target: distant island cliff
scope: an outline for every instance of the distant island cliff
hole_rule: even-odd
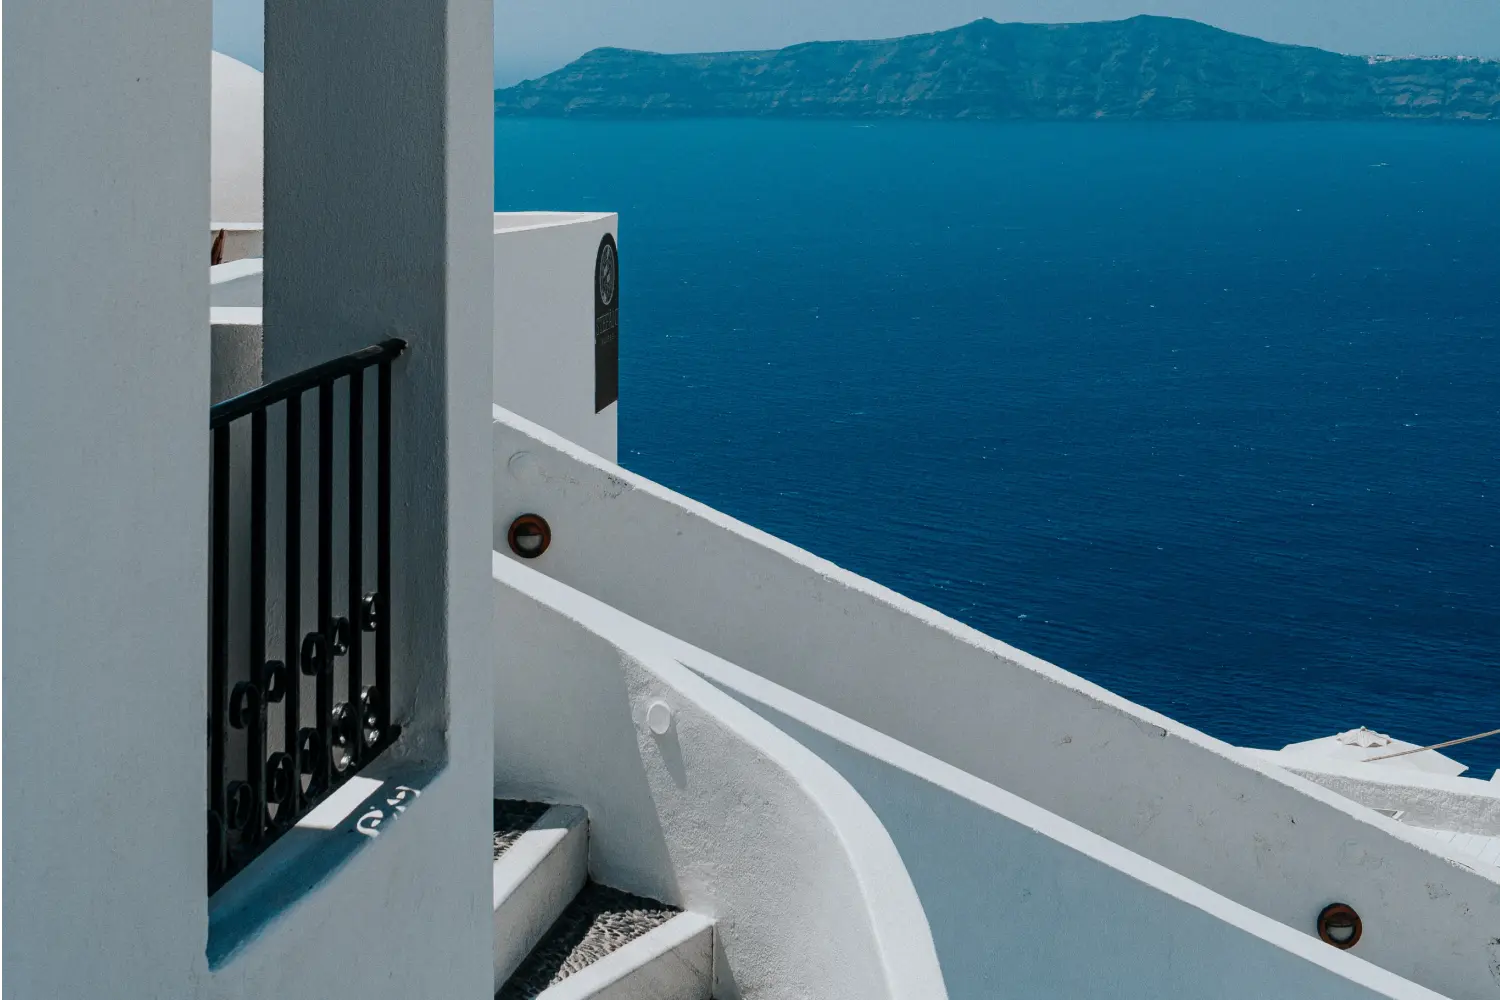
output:
[[[496,114],[511,116],[658,118],[699,116],[1064,120],[1117,119],[1176,120],[1405,119],[1500,120],[1500,61],[1469,58],[1400,58],[1348,56],[1308,47],[1272,43],[1184,19],[1142,16],[1119,21],[1066,24],[1000,24],[986,18],[946,31],[883,40],[805,43],[774,51],[668,55],[612,48],[596,49],[551,74],[494,92]]]

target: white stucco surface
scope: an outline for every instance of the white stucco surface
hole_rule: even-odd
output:
[[[582,889],[588,877],[588,819],[585,810],[573,805],[554,805],[529,829],[523,832],[494,864],[492,884],[494,943],[493,960],[494,988],[497,993]]]
[[[1426,846],[1417,833],[1280,768],[1250,759],[1237,749],[1139,706],[796,548],[610,464],[497,407],[494,443],[497,534],[522,510],[539,512],[552,524],[552,545],[534,568],[649,623],[1060,816],[1303,933],[1312,934],[1317,913],[1330,901],[1346,901],[1365,916],[1360,955],[1400,976],[1457,998],[1500,997],[1492,940],[1500,920],[1500,878],[1455,865]]]
[[[1051,813],[707,653],[549,581],[543,585],[527,567],[497,556],[497,572],[540,591],[597,630],[630,636],[634,654],[682,664],[739,700],[834,767],[872,808],[899,850],[926,913],[949,996],[979,1000],[996,996],[1067,997],[1102,995],[1145,1000],[1169,996],[1212,996],[1229,1000],[1271,1000],[1292,997],[1437,999],[1437,994],[1271,920]],[[497,752],[497,778],[506,770]]]
[[[495,279],[493,400],[612,461],[617,458],[617,402],[595,412],[594,283],[596,255],[603,235],[617,236],[617,215],[610,213],[519,212],[494,214],[494,271]],[[629,310],[628,288],[621,309]]]
[[[371,886],[398,883],[394,876],[412,852],[436,836],[432,827],[444,823],[443,803],[451,798],[449,776],[435,767],[413,766],[388,754],[368,765],[305,816],[207,902],[209,916],[208,959],[214,978],[208,985],[208,996],[257,998],[278,991],[300,993],[306,980],[326,984],[339,973],[315,961],[324,948],[358,947],[358,940],[382,933],[377,919],[352,920],[342,915],[347,907],[359,912]],[[393,969],[389,962],[373,962],[372,968],[345,977],[367,976],[412,986],[413,969]],[[414,950],[428,945],[420,931],[408,939],[409,958],[403,965],[420,966],[423,957]],[[295,957],[306,950],[310,958]]]
[[[242,223],[259,222],[263,216],[263,156],[264,90],[262,73],[252,67],[219,52],[212,52],[211,75],[212,102],[211,113],[211,157],[212,171],[210,219]]]
[[[599,221],[613,218],[614,213],[570,212],[561,211],[513,211],[494,213],[495,230],[496,234],[507,234],[543,228],[552,228],[582,222]]]
[[[1360,763],[1289,758],[1276,751],[1248,749],[1247,753],[1281,767],[1372,809],[1400,810],[1404,824],[1481,835],[1500,835],[1500,784],[1490,781],[1411,770],[1384,769]]]
[[[211,402],[215,403],[263,385],[262,356],[263,324],[260,307],[210,307],[211,355]]]
[[[496,617],[494,754],[497,795],[578,804],[590,815],[590,873],[597,881],[684,907],[715,920],[715,997],[938,1000],[946,996],[923,912],[896,849],[868,806],[827,764],[727,695],[661,653],[651,630],[526,566],[497,554],[494,558]],[[657,702],[668,706],[668,724],[657,734],[646,718]]]
[[[1431,830],[1423,828],[1415,828],[1418,833],[1431,840],[1441,853],[1460,864],[1500,870],[1500,835],[1469,834],[1448,830]],[[1500,944],[1494,948],[1500,954]]]
[[[218,244],[219,262],[226,263],[248,258],[262,257],[264,253],[264,231],[261,222],[228,222],[215,220],[210,223],[209,244],[211,252],[216,242]]]
[[[193,0],[122,0],[96,6],[19,2],[4,9],[4,588],[4,719],[3,958],[6,997],[191,997],[206,974],[205,741],[209,344],[202,230],[209,200],[209,5]]]
[[[1213,996],[1221,1000],[1298,997],[1436,999],[1440,995],[1289,928],[1017,797],[681,641],[665,639],[674,657],[751,707],[834,766],[874,808],[900,850],[927,912],[951,997],[981,999],[995,996],[1155,998]]]
[[[264,375],[271,380],[393,336],[407,340],[408,350],[393,365],[392,478],[392,585],[386,626],[393,636],[391,709],[403,732],[382,762],[432,772],[417,802],[272,919],[216,970],[207,995],[217,998],[476,997],[492,995],[490,790],[492,785],[491,684],[492,604],[486,512],[491,492],[481,414],[490,395],[492,282],[488,217],[493,196],[493,115],[489,105],[493,11],[483,0],[444,0],[416,5],[394,0],[367,0],[356,5],[267,0],[266,15],[265,217],[270,265],[264,286]]]
[[[714,959],[714,926],[710,918],[687,911],[677,915],[546,990],[546,1000],[712,1000]]]
[[[1362,727],[1340,733],[1285,745],[1277,752],[1279,759],[1303,761],[1316,765],[1326,762],[1349,764],[1364,764],[1366,769],[1406,771],[1416,771],[1446,776],[1458,776],[1468,769],[1466,765],[1435,750]]]
[[[209,299],[211,307],[263,307],[263,280],[264,260],[258,257],[240,259],[209,267],[209,284],[210,288]]]

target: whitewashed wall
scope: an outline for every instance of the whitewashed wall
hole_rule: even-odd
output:
[[[617,236],[617,216],[612,213],[519,212],[494,214],[495,333],[493,400],[612,461],[617,458],[617,402],[595,412],[594,289],[595,259],[603,235]],[[629,311],[629,287],[621,309]]]
[[[653,895],[680,893],[677,865],[707,850],[709,877],[687,889],[705,907],[719,906],[716,893],[730,893],[729,906],[765,907],[769,922],[755,930],[774,946],[804,937],[798,918],[822,922],[817,909],[831,900],[843,925],[859,913],[860,897],[827,881],[839,868],[802,858],[825,847],[819,829],[805,826],[821,807],[844,820],[844,836],[879,823],[899,851],[926,916],[949,997],[957,998],[1110,996],[1127,1000],[1205,996],[1234,1000],[1316,997],[1332,1000],[1438,1000],[1438,995],[1256,913],[1048,812],[606,606],[522,564],[496,554],[496,580],[517,593],[500,592],[499,629],[520,652],[497,649],[497,780],[500,792],[566,800],[568,789],[586,797],[615,827],[596,825],[596,867]],[[662,800],[702,791],[683,781],[650,780],[654,756],[640,717],[658,690],[645,691],[630,678],[643,671],[673,685],[673,702],[687,692],[713,714],[699,725],[732,724],[736,713],[682,680],[680,666],[693,671],[778,727],[745,742],[693,740],[685,754],[712,793],[661,824]],[[789,855],[815,872],[805,887],[813,904],[783,898],[783,879],[756,861]],[[762,760],[767,755],[816,795],[802,802],[745,790],[786,780]],[[836,976],[851,944],[814,935],[809,942],[829,952],[810,959]],[[811,750],[839,772],[852,788],[834,786],[802,750]],[[841,979],[830,988],[808,983],[811,995],[828,996],[853,985]],[[746,866],[756,873],[753,882],[738,881]],[[671,857],[659,858],[657,830]],[[773,752],[795,738],[797,752]]]
[[[264,82],[262,73],[250,66],[220,52],[213,52],[211,79],[212,104],[211,123],[211,185],[210,218],[230,223],[259,223],[263,217],[263,164]]]
[[[1492,943],[1500,923],[1500,881],[1456,866],[1415,840],[1417,835],[1341,797],[1140,706],[593,456],[544,430],[497,408],[494,441],[496,538],[522,510],[539,512],[552,523],[553,545],[534,567],[613,606],[1058,815],[1295,929],[1311,934],[1317,913],[1330,901],[1349,902],[1365,917],[1360,957],[1457,999],[1500,997]]]
[[[1358,765],[1334,761],[1292,760],[1276,752],[1249,749],[1245,751],[1373,809],[1402,810],[1402,823],[1414,826],[1488,836],[1500,836],[1500,783],[1398,768],[1362,768]]]
[[[4,9],[4,619],[4,986],[8,998],[190,997],[206,972],[205,701],[209,359],[203,230],[209,208],[209,5],[196,0],[118,0],[101,4],[18,3]]]
[[[225,306],[210,308],[211,370],[211,402],[215,403],[258,387],[264,382],[262,358],[263,338],[262,310],[258,308]]]
[[[927,913],[950,994],[954,999],[983,1000],[1000,994],[1053,999],[1104,995],[1122,1000],[1212,996],[1220,1000],[1282,1000],[1293,997],[1437,1000],[1440,995],[1280,924],[1051,813],[702,651],[677,648],[678,659],[748,705],[834,766],[855,787],[880,817],[901,852]]]
[[[260,223],[242,223],[215,221],[210,223],[208,243],[211,252],[217,242],[221,264],[249,258],[264,257],[264,232]]]
[[[946,995],[924,916],[899,856],[878,820],[842,778],[806,749],[659,651],[647,628],[498,553],[494,559],[497,642],[495,653],[495,775],[497,795],[582,804],[590,813],[590,873],[600,882],[673,903],[716,919],[715,996],[840,1000],[940,1000]],[[659,737],[645,725],[646,710],[660,700],[672,710],[671,727]]]
[[[259,308],[263,306],[263,257],[238,259],[209,267],[209,298],[211,307],[252,307]]]

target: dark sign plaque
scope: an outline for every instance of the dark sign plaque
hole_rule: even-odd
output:
[[[619,355],[618,328],[619,279],[617,246],[613,236],[606,233],[598,248],[594,275],[595,325],[595,412],[600,411],[618,399],[618,359]]]

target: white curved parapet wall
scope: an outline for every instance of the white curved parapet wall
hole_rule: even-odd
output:
[[[1256,913],[1063,819],[649,626],[529,569],[497,556],[497,574],[509,563],[511,579],[603,633],[628,637],[631,651],[655,664],[680,663],[731,695],[833,766],[871,807],[900,852],[925,912],[949,995],[956,1000],[988,1000],[993,996],[1064,997],[1104,995],[1122,1000],[1212,996],[1220,1000],[1280,1000],[1292,996],[1328,1000],[1440,1000],[1439,995]]]
[[[1500,879],[1451,862],[1421,841],[1418,833],[1313,784],[958,623],[908,599],[609,463],[497,406],[494,425],[495,527],[501,538],[514,515],[533,510],[550,520],[554,542],[535,568],[661,629],[1043,808],[1298,931],[1312,934],[1317,915],[1329,902],[1348,902],[1365,918],[1358,955],[1404,978],[1462,1000],[1500,997]]]
[[[926,909],[952,997],[979,1000],[995,995],[995,985],[1016,996],[1107,996],[1120,1000],[1155,1000],[1162,997],[1213,997],[1217,1000],[1282,1000],[1296,996],[1331,1000],[1437,1000],[1441,995],[1262,915],[1009,793],[713,657],[691,661],[708,677],[828,761],[849,780],[884,821],[903,856]]]
[[[715,996],[835,1000],[942,1000],[947,995],[921,906],[895,846],[866,804],[827,764],[748,709],[660,652],[648,630],[516,561],[495,554],[495,776],[497,795],[583,804],[590,814],[590,874],[600,882],[669,902],[716,919]]]

